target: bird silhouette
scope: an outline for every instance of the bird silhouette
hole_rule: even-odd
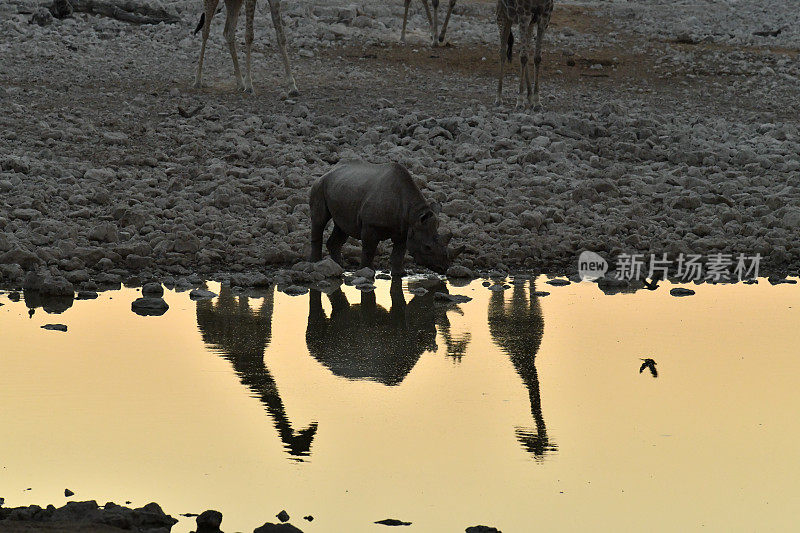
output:
[[[639,370],[641,374],[645,368],[649,369],[653,377],[656,378],[658,377],[658,373],[656,367],[656,363],[653,359],[649,358],[643,358],[642,360],[643,362]]]

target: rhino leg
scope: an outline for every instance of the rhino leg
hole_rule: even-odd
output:
[[[406,240],[402,238],[392,238],[393,246],[390,258],[391,274],[394,277],[402,277],[405,273],[403,266],[406,250]]]
[[[310,261],[315,262],[322,260],[322,242],[324,230],[331,218],[331,215],[325,202],[324,196],[320,187],[316,185],[312,187],[310,198],[311,234],[311,246]]]
[[[324,223],[312,217],[312,228],[310,261],[315,262],[322,260],[322,243],[323,233],[328,220],[324,220]]]
[[[341,254],[342,247],[347,240],[347,236],[341,228],[334,224],[333,230],[327,241],[326,246],[332,259],[341,266],[344,266],[343,260]]]
[[[374,231],[366,227],[362,232],[361,240],[362,242],[362,250],[360,268],[368,267],[372,269],[372,266],[378,243],[379,242],[377,236]]]

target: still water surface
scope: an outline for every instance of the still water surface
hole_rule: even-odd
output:
[[[800,495],[798,357],[800,322],[797,285],[702,285],[692,298],[671,298],[668,283],[656,290],[607,297],[589,282],[552,288],[540,278],[534,288],[552,292],[544,298],[532,295],[530,281],[496,293],[475,282],[449,291],[474,298],[466,304],[442,305],[431,297],[409,295],[408,286],[378,280],[374,294],[343,286],[343,292],[293,297],[271,290],[245,297],[210,283],[219,298],[193,303],[186,293],[166,292],[170,310],[162,317],[142,317],[130,312],[136,289],[106,292],[95,301],[79,301],[61,314],[46,314],[40,307],[30,319],[26,304],[0,298],[0,494],[9,506],[65,502],[64,488],[77,492],[71,499],[160,504],[171,515],[214,508],[222,511],[224,531],[251,531],[285,508],[305,532],[385,530],[372,522],[389,517],[414,522],[409,531],[456,532],[474,524],[491,524],[505,532],[564,531],[790,530],[796,526]],[[656,359],[659,377],[638,371],[643,357]],[[67,334],[39,329],[49,322],[69,325]],[[172,529],[178,533],[193,530],[194,518],[187,518]]]

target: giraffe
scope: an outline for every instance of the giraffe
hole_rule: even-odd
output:
[[[541,53],[542,40],[551,18],[554,0],[497,0],[497,23],[500,30],[500,68],[497,95],[495,103],[499,106],[502,102],[502,90],[505,62],[511,62],[513,45],[514,40],[512,30],[514,23],[519,25],[521,36],[520,67],[520,79],[519,92],[516,107],[520,108],[533,106],[534,110],[541,109],[539,94],[539,71],[542,58]],[[533,35],[533,28],[536,24],[536,38],[534,54],[534,77],[533,90],[532,92],[528,59],[530,45]],[[527,86],[527,102],[522,93]]]
[[[449,0],[449,6],[440,34],[438,31],[438,14],[439,0],[432,0],[433,10],[433,15],[431,15],[431,10],[427,0],[421,0],[425,10],[432,32],[432,46],[435,47],[445,42],[445,36],[447,27],[453,10],[457,0]],[[409,7],[412,0],[404,0],[404,16],[401,37],[401,41],[405,44],[406,29]]]
[[[246,92],[253,93],[251,74],[251,51],[253,39],[253,24],[256,4],[256,0],[245,0],[246,28],[245,43],[246,47],[245,68],[245,76],[243,80],[240,70],[235,42],[236,28],[240,9],[242,5],[242,0],[224,0],[227,12],[224,30],[224,36],[228,44],[234,67],[234,73],[238,88]],[[276,34],[278,47],[283,63],[290,96],[296,96],[299,92],[292,74],[289,60],[286,49],[286,40],[280,13],[281,0],[268,0],[272,19]],[[194,87],[198,88],[202,87],[202,69],[207,40],[210,32],[211,21],[216,11],[219,0],[204,0],[204,11],[195,30],[195,34],[202,29],[202,42]]]

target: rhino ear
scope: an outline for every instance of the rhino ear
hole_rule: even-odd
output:
[[[429,207],[433,214],[437,214],[438,215],[441,211],[441,205],[438,201],[434,201],[429,204]]]

